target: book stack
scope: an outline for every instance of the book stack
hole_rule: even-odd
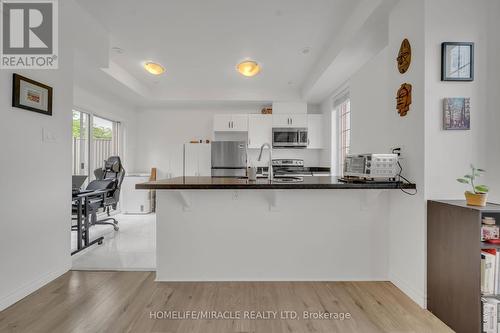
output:
[[[483,310],[483,332],[488,333],[500,333],[500,322],[499,324],[500,316],[500,297],[495,296],[500,294],[500,252],[495,249],[483,249],[481,252],[481,290],[483,297],[481,298]]]
[[[487,333],[500,333],[500,325],[499,321],[500,317],[499,312],[500,308],[499,303],[500,305],[500,299],[496,297],[485,297],[481,298],[483,310],[483,321],[482,332]]]
[[[493,295],[500,294],[499,272],[500,266],[500,253],[495,249],[483,249],[481,252],[481,291],[483,295]]]

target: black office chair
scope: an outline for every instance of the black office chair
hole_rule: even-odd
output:
[[[118,222],[115,218],[110,217],[110,209],[116,210],[119,200],[121,187],[125,175],[125,171],[121,162],[120,156],[110,156],[105,162],[103,168],[96,169],[94,172],[97,180],[90,182],[86,189],[89,190],[109,190],[104,199],[101,206],[107,214],[108,218],[97,220],[97,212],[92,212],[91,217],[91,225],[112,225],[115,231],[119,231]]]

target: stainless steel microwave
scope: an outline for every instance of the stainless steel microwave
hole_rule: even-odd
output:
[[[273,128],[272,132],[273,138],[273,143],[272,141],[273,148],[306,148],[308,144],[308,132],[307,128]]]

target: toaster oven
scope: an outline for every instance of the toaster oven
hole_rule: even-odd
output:
[[[360,154],[358,155],[349,155],[345,158],[343,172],[344,177],[349,177],[370,180],[396,180],[398,173],[398,154]]]

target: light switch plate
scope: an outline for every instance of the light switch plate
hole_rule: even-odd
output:
[[[55,134],[51,131],[45,128],[42,128],[42,142],[47,143],[53,143],[57,142],[57,138]]]

